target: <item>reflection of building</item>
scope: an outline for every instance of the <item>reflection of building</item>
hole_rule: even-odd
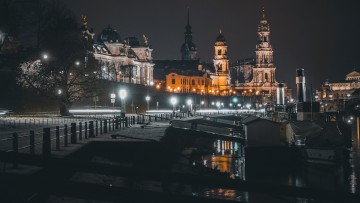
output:
[[[139,40],[135,37],[130,37],[126,38],[122,41],[116,30],[110,27],[110,25],[102,31],[98,37],[98,41],[93,44],[94,58],[99,61],[99,63],[101,74],[101,78],[113,81],[128,83],[147,85],[153,85],[153,72],[152,53],[153,49],[148,45],[147,38],[143,35],[144,43],[140,44]]]

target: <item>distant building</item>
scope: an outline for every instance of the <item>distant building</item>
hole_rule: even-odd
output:
[[[345,80],[341,81],[333,82],[325,81],[322,86],[321,90],[320,95],[317,95],[317,99],[325,100],[344,100],[352,98],[352,97],[360,88],[360,72],[359,72],[355,70],[346,75]]]
[[[231,87],[231,79],[229,67],[229,60],[227,54],[227,42],[225,38],[222,34],[220,29],[220,33],[216,40],[214,48],[215,53],[214,54],[214,63],[215,71],[211,77],[212,78],[212,82],[213,92],[217,95],[222,95],[224,96],[229,94],[229,91]]]
[[[181,47],[181,56],[182,60],[197,60],[197,49],[195,44],[193,43],[192,38],[192,33],[190,23],[189,10],[188,8],[187,19],[187,24],[185,28],[186,29],[185,34],[185,41],[183,45]]]
[[[209,83],[209,74],[203,67],[200,63],[200,61],[197,57],[197,50],[196,46],[193,42],[192,37],[192,33],[190,24],[189,9],[187,15],[187,24],[185,27],[185,40],[181,47],[181,60],[154,60],[154,82],[157,89],[165,90],[169,92],[173,92],[182,93],[189,92],[201,94],[205,94],[211,86],[211,80]]]
[[[94,57],[99,63],[99,70],[101,73],[101,79],[119,82],[136,84],[147,85],[153,85],[153,72],[152,53],[153,49],[148,44],[148,40],[144,34],[143,37],[144,41],[142,45],[136,37],[128,37],[122,40],[118,32],[109,25],[99,35],[96,42],[92,43],[92,53]],[[83,33],[84,38],[92,34],[83,28]],[[83,21],[83,27],[85,26]]]

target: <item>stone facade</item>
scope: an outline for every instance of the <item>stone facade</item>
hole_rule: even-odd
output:
[[[98,40],[93,45],[93,51],[94,57],[99,63],[101,75],[101,78],[113,81],[136,84],[147,85],[153,85],[153,72],[152,53],[153,49],[148,44],[147,38],[143,35],[144,41],[142,45],[136,37],[129,37],[122,41],[117,31],[109,26],[102,31],[102,33],[98,36]]]

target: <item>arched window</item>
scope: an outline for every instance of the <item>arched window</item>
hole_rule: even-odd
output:
[[[218,49],[218,55],[221,55],[221,49]]]
[[[268,73],[265,73],[265,80],[267,83],[268,79]]]

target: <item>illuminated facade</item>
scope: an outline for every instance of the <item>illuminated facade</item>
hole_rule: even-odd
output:
[[[206,95],[213,90],[211,88],[211,83],[212,81],[208,73],[200,71],[175,71],[166,75],[166,85],[167,83],[166,91],[170,92],[181,93],[192,93],[202,95]]]
[[[249,59],[245,62],[234,67],[232,66],[233,72],[239,73],[243,73],[244,83],[238,82],[234,85],[234,89],[240,92],[244,95],[252,94],[259,95],[263,95],[265,100],[270,101],[275,100],[275,96],[278,83],[275,76],[276,71],[276,67],[273,63],[273,51],[272,47],[270,43],[270,26],[263,11],[261,20],[258,26],[258,33],[259,41],[256,46],[255,55],[255,59],[251,60]],[[291,99],[291,92],[286,90],[285,90],[287,99]],[[251,66],[251,73],[249,70],[249,66]],[[285,84],[285,89],[287,89],[286,86]]]
[[[144,41],[142,45],[136,37],[129,37],[122,41],[117,31],[109,26],[102,31],[98,38],[97,42],[93,44],[93,50],[94,58],[99,61],[100,70],[101,72],[101,78],[113,81],[136,84],[147,85],[153,85],[153,72],[152,53],[153,49],[148,44],[147,38],[143,35]]]
[[[213,92],[215,92],[215,94],[222,95],[227,95],[227,93],[230,89],[230,84],[231,80],[229,68],[229,62],[227,54],[227,42],[222,34],[220,29],[220,33],[216,40],[214,48],[215,53],[214,54],[214,61],[213,59],[215,69],[215,73],[211,76],[212,80],[212,84]]]
[[[344,81],[335,82],[331,83],[327,81],[323,83],[321,90],[316,97],[316,99],[321,100],[344,100],[352,98],[352,97],[356,90],[360,89],[360,72],[359,72],[355,70],[346,75],[346,77]]]

